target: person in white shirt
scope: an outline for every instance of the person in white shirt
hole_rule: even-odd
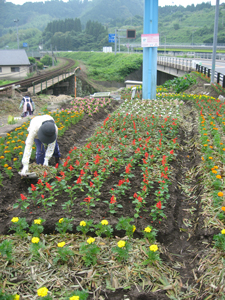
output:
[[[53,118],[49,115],[43,115],[41,116],[37,116],[32,119],[29,126],[28,130],[29,134],[28,135],[25,143],[25,147],[22,160],[23,167],[19,175],[25,176],[29,169],[29,164],[30,158],[32,151],[32,146],[35,141],[36,147],[36,163],[41,164],[48,167],[48,160],[54,155],[56,163],[59,163],[59,159],[61,156],[59,149],[57,141],[58,128],[55,123]],[[44,144],[47,144],[47,150],[45,151]]]

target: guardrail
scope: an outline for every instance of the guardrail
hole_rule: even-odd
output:
[[[197,71],[205,75],[210,78],[211,78],[212,74],[212,70],[208,68],[198,64],[196,64],[196,71]],[[220,84],[224,89],[225,87],[225,75],[220,73],[216,71],[215,70],[214,78],[218,84]]]
[[[190,72],[194,70],[195,70],[197,62],[193,60],[184,58],[171,57],[165,56],[158,56],[157,59],[157,64],[158,64],[182,70],[186,72]]]

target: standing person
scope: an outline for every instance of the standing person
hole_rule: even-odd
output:
[[[32,146],[35,141],[36,147],[36,163],[41,165],[48,166],[49,159],[53,156],[55,157],[55,162],[59,164],[61,155],[59,149],[57,141],[58,128],[55,123],[53,118],[49,115],[43,115],[41,116],[37,116],[32,119],[29,126],[28,130],[29,134],[28,135],[25,143],[25,147],[22,160],[23,168],[20,173],[20,175],[25,176],[28,171],[30,158],[32,151]],[[44,144],[47,144],[47,150],[45,151]]]
[[[23,112],[22,116],[25,117],[29,115],[33,115],[33,113],[35,109],[35,104],[32,100],[30,96],[30,93],[29,92],[27,93],[26,94],[21,101],[19,108],[20,109],[23,105]]]

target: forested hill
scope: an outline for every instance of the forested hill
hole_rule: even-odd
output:
[[[37,49],[39,45],[43,45],[44,49],[70,50],[101,50],[103,46],[113,46],[112,43],[108,43],[108,33],[115,33],[115,28],[124,30],[129,28],[136,29],[136,39],[132,41],[130,40],[121,40],[125,44],[134,42],[140,44],[143,31],[143,10],[144,0],[94,0],[90,1],[86,0],[70,0],[67,2],[56,0],[35,3],[29,2],[22,5],[16,5],[4,0],[0,0],[0,49],[13,49],[17,48],[17,25],[19,32],[20,49],[25,42],[32,49]],[[201,4],[184,6],[171,6],[159,7],[159,15],[158,30],[160,38],[160,44],[169,44],[182,43],[191,44],[212,43],[213,39],[215,12],[215,6],[211,6],[211,2],[204,2]],[[220,4],[219,20],[218,43],[225,43],[225,4]],[[13,21],[19,19],[18,23]]]
[[[8,29],[15,27],[14,18],[19,19],[19,24],[20,28],[37,28],[42,31],[46,27],[47,23],[55,19],[80,18],[82,24],[85,25],[88,20],[97,21],[105,25],[117,19],[122,19],[124,20],[135,15],[143,15],[143,0],[94,0],[90,1],[86,0],[82,1],[78,0],[71,0],[66,2],[55,0],[43,2],[35,2],[37,3],[27,2],[22,5],[18,5],[8,2],[4,3],[4,0],[0,0],[0,36],[7,33]]]

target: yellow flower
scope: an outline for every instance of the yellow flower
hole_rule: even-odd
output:
[[[151,228],[150,227],[146,227],[144,230],[145,232],[150,233],[151,232]]]
[[[70,300],[79,300],[81,298],[78,296],[73,296],[68,299]]]
[[[18,217],[13,217],[11,221],[11,222],[16,223],[20,220],[19,219]]]
[[[43,287],[37,290],[37,292],[38,296],[43,297],[47,296],[48,293],[48,289],[45,287]]]
[[[210,157],[208,158],[211,160],[214,158]]]
[[[224,206],[220,208],[222,209],[220,210],[225,211],[225,207]]]
[[[133,224],[133,232],[135,232],[136,228],[135,224],[134,226]]]
[[[217,171],[216,170],[212,170],[212,173],[217,174]]]
[[[17,161],[17,158],[14,158],[13,161]]]
[[[95,238],[90,237],[87,241],[88,244],[92,244],[95,240]]]
[[[4,156],[0,156],[0,159],[4,159]]]
[[[64,222],[64,218],[60,218],[62,219],[59,219],[59,223],[60,223]]]
[[[65,242],[60,242],[62,243],[58,243],[58,247],[62,248],[63,247],[65,246]]]
[[[119,248],[121,248],[125,247],[126,242],[121,240],[117,243],[117,244]]]
[[[85,221],[81,221],[80,224],[80,226],[86,226],[86,222]]]
[[[204,161],[204,157],[200,158]]]
[[[221,197],[223,196],[223,192],[218,192],[218,196]]]
[[[149,247],[150,251],[156,252],[158,250],[158,246],[156,245],[152,245]]]
[[[221,234],[225,234],[225,230],[224,228],[221,232]]]
[[[221,179],[222,178],[221,175],[216,175],[217,180],[218,179]]]
[[[214,169],[218,169],[218,166],[214,166]]]
[[[10,170],[13,168],[11,167],[6,168],[9,170]]]
[[[40,239],[37,237],[33,237],[31,241],[33,241],[31,242],[35,244],[39,243]]]
[[[35,219],[34,222],[34,224],[36,224],[40,225],[41,223],[41,219]]]
[[[103,225],[108,225],[108,221],[106,220],[102,220],[101,223]]]
[[[8,166],[8,164],[4,164],[4,167],[7,168]]]
[[[17,294],[15,295],[13,300],[19,300],[20,299],[20,295]]]

